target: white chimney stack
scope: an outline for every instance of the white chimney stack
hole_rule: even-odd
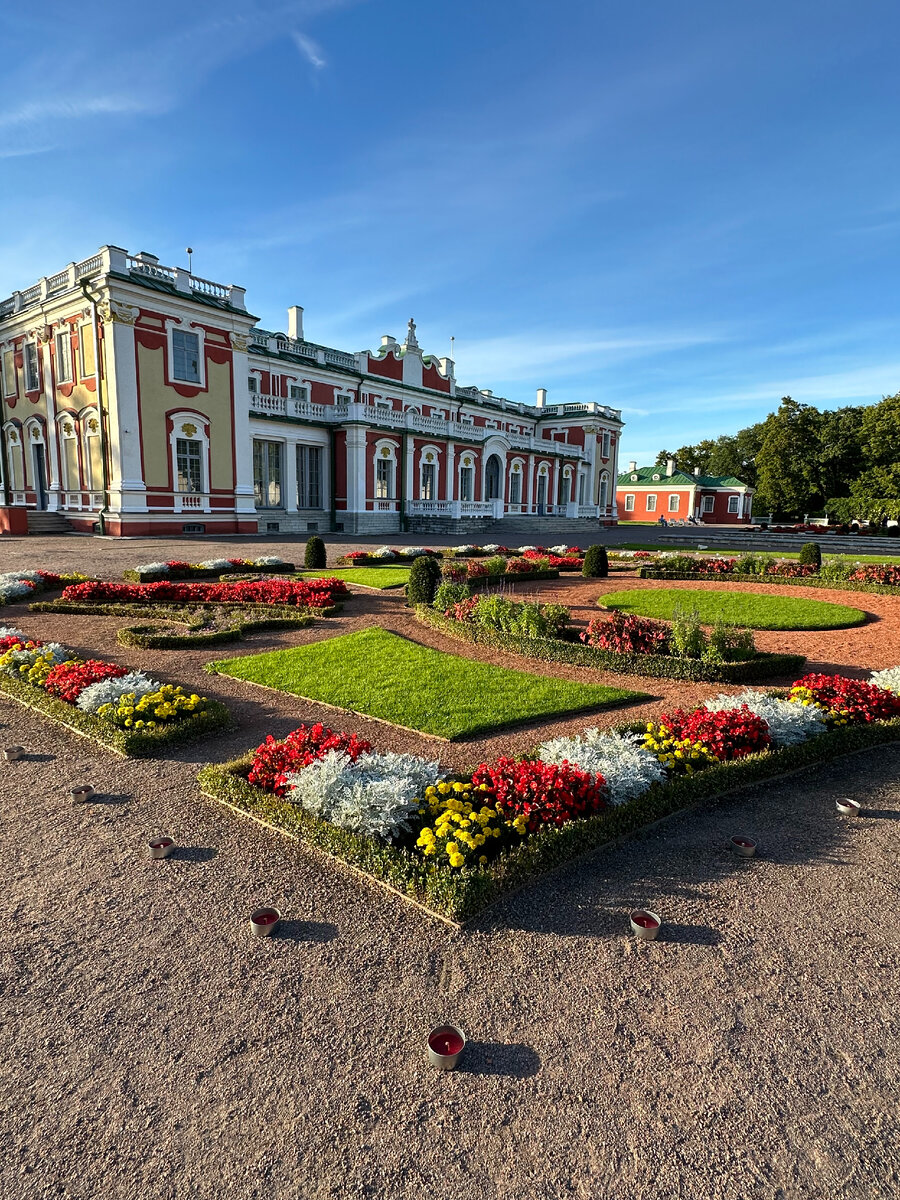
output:
[[[632,473],[637,471],[637,465],[636,461],[630,461],[628,469]]]
[[[536,407],[542,408],[546,406],[547,389],[543,388],[538,388],[536,395]]]
[[[670,477],[674,474],[676,466],[676,460],[671,457],[667,459],[666,471],[666,475]]]
[[[304,340],[303,327],[303,307],[299,306],[292,306],[287,309],[288,315],[288,336],[294,340]]]
[[[693,472],[694,476],[698,476],[699,477],[701,473],[700,468],[698,465],[697,467],[695,467]]]

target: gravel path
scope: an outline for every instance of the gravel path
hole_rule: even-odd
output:
[[[32,757],[0,771],[0,803],[8,917],[0,943],[3,1053],[1,1191],[10,1200],[63,1196],[87,1200],[342,1200],[346,1197],[589,1200],[605,1195],[637,1200],[880,1200],[900,1193],[898,858],[900,748],[884,748],[732,795],[715,808],[684,814],[618,849],[601,852],[492,909],[461,936],[316,855],[200,797],[195,772],[325,710],[201,672],[211,653],[124,650],[113,642],[122,618],[55,617],[7,607],[0,620],[205,687],[234,707],[240,728],[156,762],[123,761],[0,697],[0,739],[25,744]],[[803,636],[823,639],[817,657],[882,666],[898,662],[894,598],[859,595],[858,604],[882,618],[858,630],[773,636],[787,649]],[[348,602],[345,615],[297,633],[266,634],[216,654],[247,653],[378,623],[411,632],[396,598],[365,595]],[[535,729],[449,747],[355,719],[351,727],[387,748],[411,747],[458,766],[488,753],[534,745]],[[424,1064],[424,1036],[433,1023],[458,1021],[472,1039],[460,1071],[442,1075]],[[661,942],[642,946],[627,936],[627,911],[638,903],[655,907],[667,924]],[[246,915],[260,903],[277,903],[288,919],[273,941],[250,939]],[[689,703],[716,688],[633,680],[662,703]],[[180,851],[164,863],[145,859],[144,843],[160,831],[174,835]],[[737,831],[760,841],[760,860],[738,861],[721,847]],[[95,803],[72,808],[65,792],[74,780],[91,781],[102,793]],[[855,795],[867,811],[855,822],[835,816],[837,795]],[[417,639],[476,657],[486,652],[414,628]],[[11,565],[71,566],[62,554],[31,555]],[[607,586],[569,586],[569,597],[586,603]],[[88,552],[101,544],[80,538],[82,569],[101,571]],[[585,717],[541,729],[541,736],[586,725]],[[598,678],[596,673],[546,668],[561,677]],[[106,576],[142,559],[132,550]]]

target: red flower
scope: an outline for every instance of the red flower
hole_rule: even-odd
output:
[[[679,709],[660,717],[659,724],[663,733],[668,730],[671,736],[679,740],[686,739],[707,749],[720,761],[738,759],[769,748],[771,739],[767,722],[751,711],[745,703],[738,709],[711,711],[705,708],[699,708],[689,712]]]
[[[791,688],[808,688],[817,702],[836,714],[842,715],[854,722],[868,722],[891,719],[900,715],[900,696],[867,682],[836,675],[816,674],[812,673],[796,681]]]
[[[62,594],[63,601],[99,601],[167,603],[225,603],[276,604],[312,608],[330,607],[335,596],[347,594],[346,584],[341,579],[290,580],[276,579],[219,583],[164,581],[154,583],[136,584],[101,582],[88,582],[67,587]]]
[[[336,733],[319,723],[312,726],[301,725],[280,742],[269,734],[264,743],[257,748],[248,778],[249,782],[278,796],[285,795],[287,775],[298,770],[323,757],[332,749],[347,754],[353,762],[363,753],[372,750],[372,744],[359,738],[354,734]]]
[[[606,807],[606,782],[600,774],[590,774],[568,764],[548,764],[537,761],[519,761],[502,756],[493,764],[481,763],[472,775],[473,788],[482,789],[485,804],[496,807],[508,818],[524,815],[528,818],[528,829],[532,832],[542,824],[561,825],[572,819],[593,814]]]
[[[28,638],[24,636],[8,635],[0,638],[0,655],[17,646],[32,648],[39,647],[44,644],[41,640],[34,638]]]
[[[88,660],[84,662],[68,662],[60,664],[51,669],[44,684],[46,691],[73,705],[81,692],[90,685],[105,679],[123,677],[127,672],[126,668],[97,660]]]

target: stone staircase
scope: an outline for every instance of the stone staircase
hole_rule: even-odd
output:
[[[67,519],[60,512],[28,509],[27,513],[28,533],[36,535],[63,534],[73,534],[73,528]]]
[[[409,531],[418,535],[427,534],[459,538],[460,542],[472,537],[477,543],[492,542],[508,545],[539,539],[541,545],[545,545],[576,538],[592,537],[598,540],[602,531],[597,518],[572,518],[548,516],[524,516],[495,519],[490,517],[457,519],[426,516],[410,516]]]
[[[674,548],[704,548],[712,550],[719,548],[731,551],[762,552],[797,551],[806,543],[812,541],[819,545],[823,554],[846,554],[853,555],[882,554],[900,555],[900,538],[832,534],[824,532],[780,533],[765,531],[750,532],[745,530],[726,531],[719,529],[686,528],[662,530],[653,538],[657,542],[671,542]]]

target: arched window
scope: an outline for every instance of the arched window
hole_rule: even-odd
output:
[[[7,453],[7,478],[11,489],[15,492],[23,492],[25,487],[24,457],[22,431],[21,424],[17,421],[8,421],[4,426],[4,430]]]
[[[485,471],[485,499],[490,500],[501,499],[503,495],[504,470],[502,460],[498,454],[492,453],[487,460]]]
[[[439,459],[440,452],[437,446],[424,446],[421,451],[419,465],[419,499],[427,501],[434,501],[438,499]]]
[[[609,501],[609,473],[603,472],[600,477],[599,494],[599,498],[598,502],[601,509],[607,509]]]
[[[393,442],[382,440],[377,443],[375,449],[375,467],[374,476],[375,500],[394,500],[396,496],[396,448]]]
[[[190,411],[175,412],[169,417],[170,431],[169,435],[175,511],[193,510],[210,512],[209,498],[210,484],[209,449],[209,435],[207,419],[198,413]]]
[[[101,451],[100,426],[98,411],[92,407],[82,410],[80,421],[82,434],[82,464],[83,480],[86,487],[95,492],[101,491],[103,484],[103,473]]]
[[[68,412],[62,414],[57,418],[57,422],[62,470],[62,486],[64,491],[69,492],[80,491],[82,485],[78,449],[78,419],[74,413]]]
[[[474,497],[474,457],[470,454],[461,455],[459,470],[459,501],[472,501]]]
[[[509,486],[509,502],[510,506],[521,506],[523,495],[523,460],[517,459],[512,462],[510,469]]]

